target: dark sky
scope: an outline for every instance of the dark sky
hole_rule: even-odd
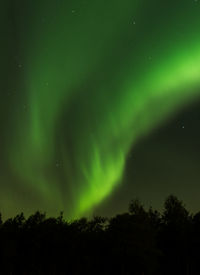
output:
[[[66,216],[71,219],[95,213],[103,215],[112,215],[126,210],[130,199],[138,197],[148,206],[161,208],[164,198],[172,193],[181,198],[193,212],[199,209],[198,195],[200,191],[199,152],[200,129],[199,125],[200,111],[200,1],[190,0],[168,0],[137,1],[127,0],[120,1],[72,0],[68,1],[60,0],[2,0],[0,10],[1,51],[0,128],[0,209],[5,217],[14,215],[22,211],[29,214],[39,209],[51,215],[57,215],[63,210]]]

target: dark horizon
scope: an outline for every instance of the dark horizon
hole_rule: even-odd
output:
[[[15,275],[19,274],[56,275],[95,275],[166,275],[170,274],[175,275],[198,275],[200,272],[200,212],[193,214],[189,213],[185,207],[183,202],[173,195],[169,195],[164,202],[164,210],[162,214],[156,210],[151,208],[145,210],[142,203],[138,200],[131,200],[127,212],[108,219],[100,216],[96,216],[91,219],[83,218],[69,222],[64,219],[62,213],[56,218],[47,218],[44,213],[38,211],[26,219],[22,213],[13,218],[2,222],[0,214],[0,274],[5,275],[10,274]]]

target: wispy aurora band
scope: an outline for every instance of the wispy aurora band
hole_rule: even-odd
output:
[[[124,1],[73,1],[67,3],[63,1],[33,1],[27,1],[31,13],[27,15],[26,24],[21,26],[22,32],[26,33],[28,28],[29,35],[23,34],[21,39],[25,45],[24,64],[25,93],[27,100],[26,118],[22,113],[15,117],[15,125],[16,141],[10,151],[10,159],[15,175],[29,186],[31,190],[36,190],[41,198],[59,209],[66,209],[68,217],[76,218],[83,215],[105,199],[123,178],[123,173],[128,152],[141,137],[151,131],[175,112],[196,98],[200,93],[200,39],[199,35],[200,25],[199,15],[200,9],[195,3],[189,4],[183,1],[185,8],[175,7],[169,0],[164,12],[170,14],[165,18],[161,11],[159,24],[146,10],[153,10],[160,1],[154,1],[150,4],[145,0],[141,6],[140,1],[126,0]],[[58,169],[51,170],[57,160],[61,165]],[[178,23],[186,18],[188,23],[180,27]],[[178,35],[184,26],[184,36]],[[67,209],[70,200],[72,207]],[[171,7],[177,10],[172,12]]]

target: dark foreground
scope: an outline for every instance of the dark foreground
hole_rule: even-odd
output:
[[[165,201],[163,214],[151,209],[145,210],[139,201],[135,200],[130,203],[129,212],[114,217],[110,219],[99,217],[94,217],[91,221],[84,218],[69,223],[64,220],[62,214],[57,218],[46,218],[44,214],[37,212],[26,220],[23,214],[17,215],[15,218],[9,219],[3,223],[0,217],[0,274],[21,274],[39,275],[42,274],[96,275],[113,274],[127,275],[131,274],[136,275],[161,274],[200,275],[200,212],[194,215],[189,213],[181,202],[175,196],[169,196]]]

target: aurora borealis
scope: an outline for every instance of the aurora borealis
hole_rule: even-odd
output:
[[[117,187],[124,184],[124,174],[129,154],[141,139],[151,134],[153,130],[163,125],[197,100],[200,95],[200,1],[186,0],[181,1],[171,0],[136,1],[130,0],[117,1],[75,0],[47,0],[2,0],[1,5],[1,40],[2,44],[1,67],[1,141],[0,206],[3,210],[8,208],[11,214],[17,209],[29,212],[36,208],[52,213],[63,209],[69,218],[75,218],[92,212],[95,207],[103,203]],[[134,195],[134,182],[132,182],[132,191]]]

